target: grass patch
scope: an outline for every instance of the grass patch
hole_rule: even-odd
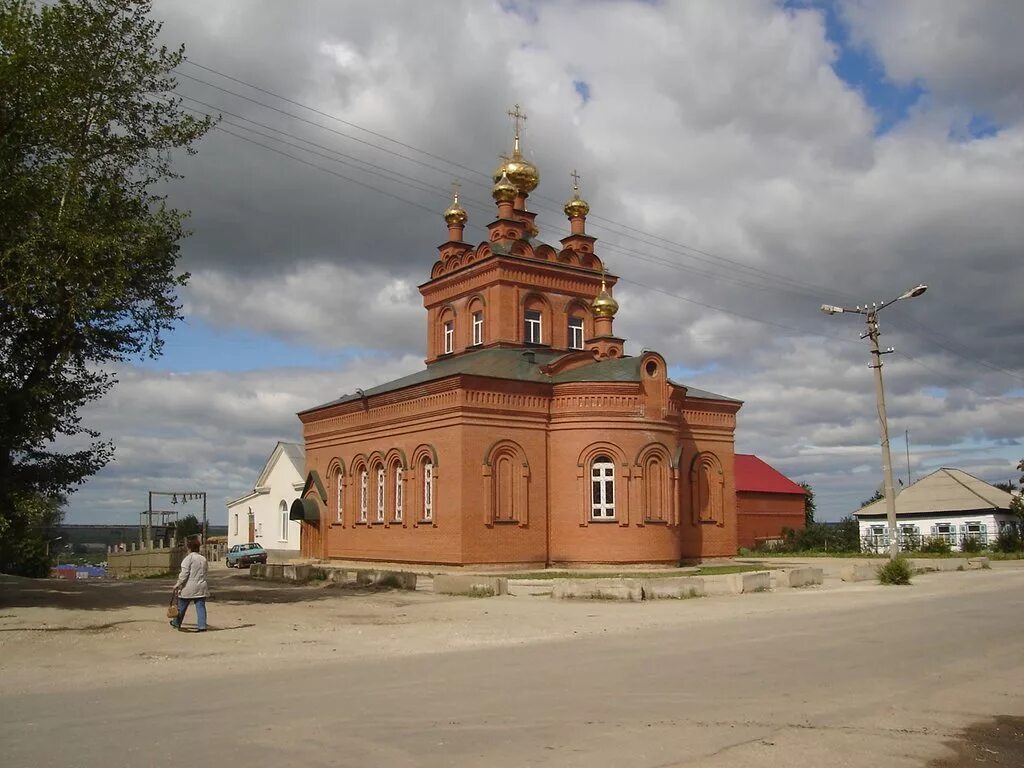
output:
[[[709,576],[765,570],[762,566],[750,565],[730,565],[728,566],[717,566],[695,567],[682,570],[632,571],[603,571],[583,570],[579,571],[553,570],[498,574],[489,574],[493,576],[501,576],[510,580],[603,579],[607,578],[640,579],[657,579],[693,576]]]

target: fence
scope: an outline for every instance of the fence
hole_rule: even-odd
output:
[[[900,531],[898,535],[899,548],[903,551],[914,551],[919,549],[928,542],[938,540],[947,543],[951,550],[963,550],[965,543],[971,541],[981,548],[993,546],[997,543],[999,533],[986,531],[942,532],[925,535]],[[887,531],[882,533],[870,533],[862,537],[861,549],[865,552],[883,553],[888,551],[889,545],[889,536]]]

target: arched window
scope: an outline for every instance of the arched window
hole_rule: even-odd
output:
[[[482,309],[472,312],[472,345],[478,346],[483,344],[484,336],[484,317]]]
[[[454,320],[449,320],[444,323],[443,330],[443,346],[445,354],[451,354],[454,350]]]
[[[423,513],[422,517],[423,521],[432,521],[433,517],[434,481],[433,483],[434,468],[433,463],[428,459],[424,459],[421,469],[423,500]]]
[[[368,520],[368,473],[365,467],[360,472],[360,502],[359,521],[365,524]]]
[[[381,523],[385,522],[386,500],[386,477],[385,468],[380,464],[377,469],[376,521]]]
[[[402,522],[403,518],[403,468],[399,465],[395,465],[394,470],[394,522]]]
[[[570,314],[568,318],[568,328],[567,345],[570,350],[582,350],[584,347],[584,318],[580,315]]]
[[[657,522],[666,521],[668,505],[667,501],[668,485],[667,467],[663,457],[657,454],[652,454],[643,461],[643,488],[644,516],[645,520]]]
[[[591,486],[592,490],[591,517],[595,520],[604,520],[615,519],[615,489],[614,464],[608,456],[600,455],[594,459],[591,465]]]
[[[335,474],[336,486],[336,520],[338,524],[343,524],[343,474],[341,469],[339,468]]]
[[[279,507],[280,529],[280,541],[284,542],[288,542],[289,517],[288,506],[286,500],[281,500]]]

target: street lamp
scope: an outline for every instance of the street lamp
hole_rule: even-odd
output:
[[[882,455],[882,464],[884,476],[884,496],[886,502],[890,558],[895,559],[899,553],[894,491],[887,419],[883,384],[881,355],[893,352],[894,348],[890,347],[883,351],[879,349],[878,339],[880,334],[877,316],[878,312],[897,301],[917,297],[923,294],[927,289],[926,285],[920,284],[889,301],[862,307],[848,308],[825,304],[821,305],[821,311],[831,315],[847,312],[865,315],[867,330],[860,337],[869,339],[873,358],[871,366],[875,373],[876,396],[877,408],[880,424]]]

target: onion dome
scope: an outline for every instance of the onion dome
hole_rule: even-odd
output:
[[[453,200],[450,206],[443,214],[444,219],[449,226],[457,225],[462,227],[468,220],[468,214],[461,206],[459,202],[459,195],[457,190],[453,192]]]
[[[526,115],[521,112],[517,103],[514,111],[509,111],[508,115],[513,118],[515,127],[513,152],[511,157],[503,158],[503,162],[495,171],[493,179],[497,183],[503,174],[506,174],[519,193],[527,195],[535,189],[539,182],[539,172],[536,167],[522,156],[520,145],[520,121],[526,121]]]
[[[574,170],[572,176],[574,180],[573,191],[573,197],[565,203],[564,212],[568,218],[583,218],[588,214],[590,209],[588,203],[580,197],[578,182],[579,177]]]
[[[513,202],[517,193],[517,189],[515,185],[510,179],[507,173],[503,171],[501,175],[497,180],[492,192],[493,198],[498,202]]]
[[[605,280],[602,274],[601,290],[598,295],[591,304],[591,308],[595,316],[602,317],[614,317],[619,308],[619,304],[611,295],[607,289]]]

